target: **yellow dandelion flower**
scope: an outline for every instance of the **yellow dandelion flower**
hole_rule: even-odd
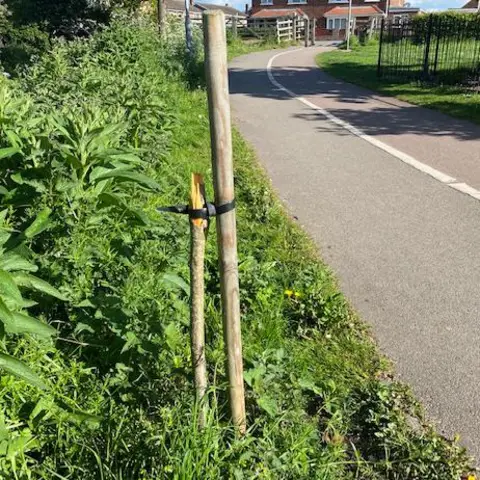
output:
[[[295,293],[291,290],[285,290],[284,294],[285,292],[285,296],[286,294],[289,298],[290,297]]]

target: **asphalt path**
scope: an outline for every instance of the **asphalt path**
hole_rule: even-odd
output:
[[[480,194],[480,127],[389,98],[385,98],[328,76],[315,66],[314,58],[320,47],[296,50],[260,52],[235,59],[230,66],[230,90],[233,115],[238,128],[255,149],[282,200],[316,242],[323,258],[336,274],[342,289],[360,316],[371,324],[380,348],[394,361],[398,378],[410,384],[440,432],[450,437],[457,434],[478,463],[480,456]]]

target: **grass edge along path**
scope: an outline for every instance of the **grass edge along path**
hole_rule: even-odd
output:
[[[433,109],[454,117],[463,119],[480,124],[480,94],[467,91],[457,87],[443,86],[423,85],[419,82],[396,82],[377,78],[378,42],[365,46],[360,45],[348,52],[341,49],[321,53],[316,56],[316,64],[325,72],[335,77],[380,93],[388,96],[392,96],[404,101],[427,108]]]

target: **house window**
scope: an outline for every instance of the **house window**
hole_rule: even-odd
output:
[[[307,2],[307,0],[288,0],[288,4],[306,4]]]
[[[393,24],[397,25],[401,25],[404,23],[408,22],[409,18],[408,15],[403,14],[395,14],[397,15],[393,15]]]
[[[327,18],[327,29],[331,30],[342,29],[346,29],[347,18],[343,17],[337,17],[335,18]]]
[[[336,3],[334,4],[341,3],[349,3],[348,0],[328,0],[328,3]]]
[[[273,5],[273,0],[261,0],[260,3],[260,5]]]

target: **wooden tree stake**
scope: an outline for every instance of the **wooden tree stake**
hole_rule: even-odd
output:
[[[304,19],[305,31],[304,42],[304,46],[307,47],[309,46],[309,40],[310,26],[310,22],[308,18],[306,19]]]
[[[213,174],[216,206],[221,206],[234,200],[234,190],[231,128],[226,48],[225,19],[223,12],[216,10],[203,12],[203,22],[205,53],[205,65],[209,110]],[[216,217],[221,289],[223,324],[229,385],[229,397],[233,423],[237,426],[240,432],[244,432],[246,427],[240,319],[240,310],[235,209]]]
[[[207,386],[207,379],[205,349],[204,295],[204,277],[205,239],[205,232],[207,225],[207,220],[190,218],[191,241],[190,260],[190,281],[191,303],[191,350],[196,397],[200,409],[199,413],[198,422],[202,429],[205,425],[205,417],[206,403],[204,398]],[[204,183],[201,175],[193,173],[191,183],[190,208],[195,209],[203,209],[205,202]]]
[[[161,40],[165,40],[166,38],[166,0],[157,0],[157,14],[158,26]]]

